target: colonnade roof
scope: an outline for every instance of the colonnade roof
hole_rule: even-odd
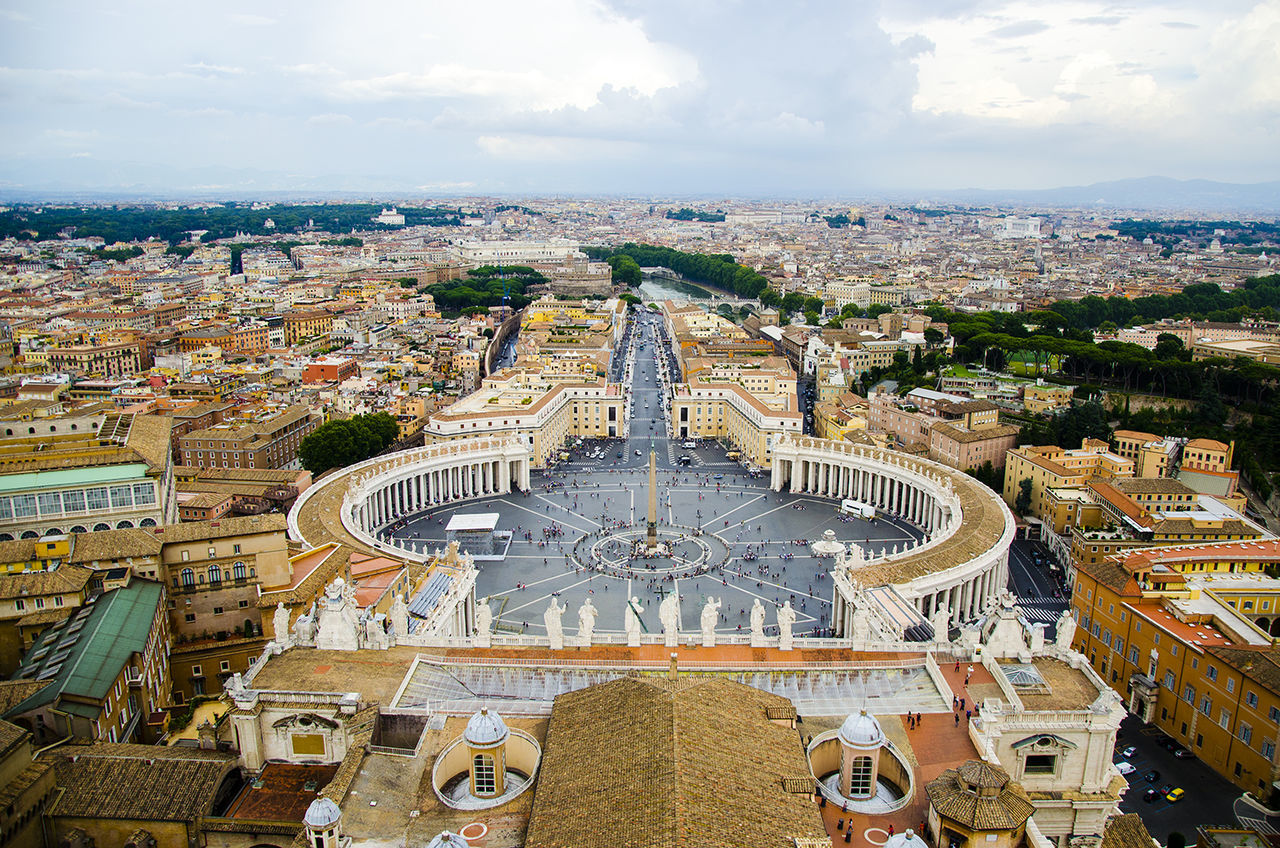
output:
[[[852,576],[864,585],[903,584],[968,562],[990,551],[998,544],[1013,518],[998,494],[968,475],[935,462],[879,449],[859,447],[846,453],[843,443],[819,439],[792,439],[789,447],[799,449],[801,458],[839,462],[845,458],[858,462],[877,462],[887,464],[891,458],[896,464],[887,469],[889,473],[898,467],[950,480],[953,494],[959,499],[962,515],[962,525],[946,539],[924,550],[903,553],[863,566]],[[789,459],[783,442],[778,445],[774,458]],[[824,452],[823,448],[834,449],[834,454]],[[811,454],[812,448],[822,452]]]

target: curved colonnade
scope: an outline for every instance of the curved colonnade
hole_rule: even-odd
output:
[[[899,553],[873,558],[836,577],[832,623],[837,635],[850,635],[853,629],[855,582],[863,586],[893,585],[921,616],[930,618],[945,605],[953,626],[978,617],[989,599],[1005,589],[1008,581],[1008,550],[1016,533],[1013,515],[998,495],[964,473],[933,461],[881,449],[807,437],[785,437],[774,444],[771,485],[774,490],[859,501],[912,522],[926,533],[923,543]]]
[[[430,559],[434,552],[410,549],[377,540],[377,531],[402,517],[445,504],[475,498],[506,494],[514,490],[527,491],[530,485],[531,453],[521,441],[512,437],[479,437],[472,439],[433,444],[352,465],[310,487],[297,501],[288,515],[289,535],[312,546],[337,541],[369,553],[385,553],[420,562]]]

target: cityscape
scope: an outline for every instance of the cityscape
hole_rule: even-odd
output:
[[[686,7],[568,0],[551,10],[498,2],[464,9],[397,3],[360,15],[338,4],[295,10],[239,6],[207,11],[83,9],[72,21],[41,5],[1,2],[10,126],[0,179],[0,842],[21,848],[567,848],[571,846],[775,846],[779,848],[1256,848],[1280,835],[1280,165],[1274,151],[1277,2],[1035,9],[994,1],[792,10],[755,3]],[[488,27],[487,59],[460,39]]]

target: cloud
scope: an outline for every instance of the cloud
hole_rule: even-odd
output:
[[[256,14],[240,13],[234,13],[229,16],[229,20],[234,23],[242,26],[259,27],[270,26],[277,23],[276,19]]]
[[[1198,29],[1199,25],[1193,23],[1180,21],[1165,21],[1160,23],[1164,28],[1175,29]]]
[[[324,113],[310,116],[306,122],[311,125],[320,126],[336,126],[350,124],[354,121],[349,115],[338,113]]]
[[[993,30],[989,33],[994,38],[1019,38],[1037,34],[1049,30],[1050,26],[1046,22],[1035,20],[1029,20],[1008,24]]]

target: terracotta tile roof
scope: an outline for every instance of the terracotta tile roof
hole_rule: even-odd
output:
[[[1157,844],[1137,814],[1131,813],[1113,817],[1107,820],[1100,848],[1154,848]]]
[[[785,779],[809,773],[797,732],[766,719],[766,710],[787,700],[727,680],[626,678],[559,696],[553,709],[525,844],[531,848],[610,846],[793,846],[795,838],[823,838],[825,829],[810,795],[789,793]]]
[[[1244,648],[1215,646],[1207,648],[1207,652],[1274,692],[1280,691],[1280,652],[1273,647],[1253,648]]]
[[[1096,563],[1081,562],[1076,564],[1076,568],[1117,593],[1139,595],[1139,586],[1128,569],[1114,562],[1108,561],[1104,561]]]
[[[32,598],[58,594],[68,594],[82,591],[93,575],[93,570],[76,565],[65,565],[53,570],[7,574],[0,577],[0,599]]]
[[[188,748],[102,743],[90,746],[69,746],[56,750],[57,783],[64,791],[49,809],[50,817],[84,817],[100,819],[132,819],[152,821],[194,821],[197,817],[209,815],[222,781],[238,767],[235,754]]]
[[[0,719],[0,756],[6,754],[24,738],[28,736],[29,732],[17,725],[7,721]]]
[[[10,681],[0,681],[0,714],[6,713],[14,706],[26,700],[45,687],[51,685],[52,681],[8,680]]]
[[[930,802],[939,815],[975,830],[1013,829],[1022,826],[1036,810],[1020,785],[1011,781],[1002,768],[978,761],[968,761],[956,769],[948,769],[926,785],[925,790]]]

